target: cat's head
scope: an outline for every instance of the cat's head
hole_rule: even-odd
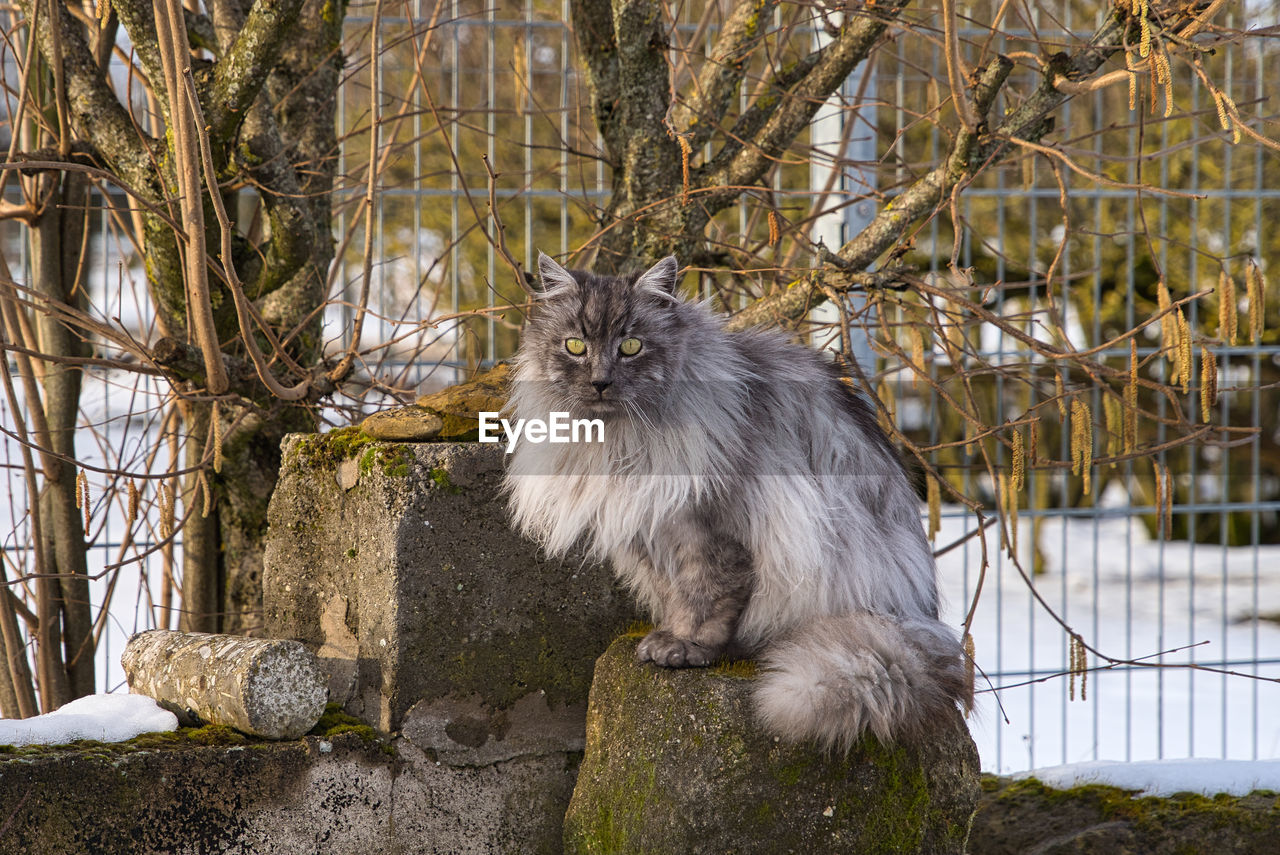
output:
[[[646,272],[624,276],[598,275],[583,271],[568,271],[545,254],[539,254],[541,290],[521,343],[519,360],[529,366],[559,407],[581,416],[606,417],[613,415],[644,416],[659,404],[685,356],[686,304],[676,295],[679,265],[674,256],[664,258]]]

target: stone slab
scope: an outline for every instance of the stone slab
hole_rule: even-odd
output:
[[[1280,850],[1280,794],[1260,791],[1243,796],[1219,795],[1212,797],[1191,793],[1162,797],[1144,797],[1112,786],[1090,785],[1061,790],[1049,787],[1034,778],[1018,780],[985,775],[982,781],[983,792],[971,832],[970,851],[974,855],[1069,855],[1112,855],[1116,853],[1142,853],[1146,855],[1183,855],[1187,853],[1231,853],[1235,855],[1272,855]]]
[[[223,728],[238,744],[201,744],[200,740],[227,741],[217,728],[149,736],[121,745],[90,744],[17,752],[0,750],[0,855],[202,855],[213,852],[231,855],[358,855],[560,853],[561,819],[572,790],[579,752],[528,752],[500,762],[453,765],[402,740],[375,740],[366,733],[348,732],[284,742],[249,741]]]

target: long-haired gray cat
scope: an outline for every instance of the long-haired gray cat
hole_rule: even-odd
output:
[[[754,696],[766,728],[788,740],[812,739],[829,748],[846,749],[867,729],[883,740],[917,738],[959,704],[969,705],[973,692],[956,634],[939,621],[934,561],[920,523],[918,501],[893,450],[867,407],[817,354],[770,330],[729,332],[706,306],[677,296],[678,262],[670,256],[639,276],[614,277],[567,270],[540,253],[542,291],[517,355],[510,405],[516,418],[546,419],[552,411],[605,422],[604,443],[518,443],[511,456],[506,481],[515,523],[555,555],[581,543],[612,566],[653,616],[657,627],[638,645],[638,658],[668,667],[705,666],[722,657],[760,656],[764,666]]]

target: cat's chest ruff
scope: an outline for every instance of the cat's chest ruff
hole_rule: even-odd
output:
[[[558,482],[554,491],[556,503],[574,508],[573,518],[590,518],[592,529],[601,542],[612,544],[627,541],[639,533],[652,531],[674,515],[685,513],[705,490],[705,479],[691,473],[697,464],[680,455],[668,454],[659,435],[654,433],[652,442],[618,441],[590,446],[561,446],[554,462],[549,460],[545,470]]]

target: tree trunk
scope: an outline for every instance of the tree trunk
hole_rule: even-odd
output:
[[[82,375],[79,367],[47,362],[43,372],[44,408],[52,451],[62,459],[49,459],[39,500],[47,574],[57,574],[57,585],[42,586],[47,595],[58,597],[56,609],[50,603],[45,614],[60,621],[67,695],[53,698],[55,708],[70,699],[94,693],[94,654],[87,571],[84,517],[79,509],[75,440]],[[37,179],[40,196],[49,200],[31,231],[34,290],[52,304],[80,308],[86,304],[83,257],[89,185],[83,174],[74,172],[47,172]],[[36,312],[37,330],[41,352],[69,356],[86,356],[90,348],[78,333],[46,312]]]
[[[659,4],[653,0],[579,0],[573,4],[573,19],[580,50],[586,55],[595,116],[613,165],[613,187],[604,222],[613,225],[598,242],[595,268],[602,272],[621,272],[672,253],[689,260],[702,243],[702,232],[709,218],[696,201],[685,194],[682,148],[667,117],[672,103],[667,53],[669,45]]]
[[[323,303],[334,247],[330,196],[336,171],[337,146],[335,128],[343,8],[325,0],[305,0],[295,22],[289,19],[288,2],[277,3],[286,32],[256,97],[243,110],[243,121],[229,121],[215,91],[201,91],[214,167],[246,174],[263,209],[264,235],[260,245],[251,246],[241,232],[233,237],[231,260],[249,298],[279,339],[293,362],[310,372],[322,363],[321,316],[314,310]],[[293,405],[273,400],[250,368],[218,403],[218,431],[210,431],[215,406],[203,393],[203,371],[175,370],[170,377],[191,394],[180,404],[187,437],[186,466],[204,465],[203,472],[185,478],[182,488],[185,510],[181,628],[190,631],[250,633],[260,627],[262,550],[267,504],[277,476],[280,442],[287,433],[315,429],[310,399]],[[188,308],[182,261],[172,226],[156,216],[144,217],[146,269],[162,332],[181,345],[188,340]],[[257,57],[237,52],[252,5],[231,0],[212,5],[211,12],[220,52],[218,63],[232,78],[235,66],[259,62]],[[217,337],[226,356],[247,362],[240,324],[229,289],[211,271],[209,285]],[[221,229],[207,192],[205,198],[206,243],[211,254],[221,259]],[[132,36],[150,35],[144,8],[131,5],[133,13],[123,16]],[[224,192],[224,204],[232,217],[242,208],[234,192]],[[173,174],[174,152],[168,151],[159,167],[162,174]],[[272,350],[265,337],[254,331],[258,347],[270,358]],[[207,447],[217,433],[219,449]],[[210,87],[212,75],[196,81]]]
[[[0,565],[0,637],[0,653],[4,654],[0,665],[0,714],[7,718],[24,718],[37,714],[38,710],[31,673],[22,637],[19,631],[14,603],[15,597],[9,589],[4,568]]]
[[[258,292],[260,311],[276,331],[300,330],[288,347],[295,360],[304,367],[322,364],[321,317],[313,310],[325,301],[328,271],[334,258],[331,197],[336,172],[338,145],[336,137],[337,97],[343,62],[341,53],[342,9],[327,0],[307,0],[267,82],[258,109],[270,103],[274,129],[256,112],[251,112],[241,135],[254,150],[267,154],[281,140],[287,141],[287,156],[297,166],[292,180],[274,173],[257,176],[267,186],[287,188],[296,180],[296,198],[267,196],[265,208],[272,246],[280,247],[275,258],[269,255]],[[267,504],[278,478],[281,442],[287,433],[316,429],[311,407],[276,402],[270,410],[228,413],[223,432],[223,472],[216,478],[222,559],[225,570],[225,632],[242,632],[260,629],[262,601],[261,575]],[[268,158],[255,170],[279,170]],[[291,260],[284,257],[291,252],[298,256]]]
[[[206,470],[196,469],[183,480],[182,493],[185,519],[181,533],[183,548],[182,604],[180,612],[179,629],[188,632],[218,632],[221,627],[222,608],[220,595],[223,574],[218,537],[218,511],[212,490],[215,478],[211,467]],[[208,404],[185,401],[181,404],[183,420],[188,435],[184,465],[189,468],[199,467],[203,461],[212,408]]]

